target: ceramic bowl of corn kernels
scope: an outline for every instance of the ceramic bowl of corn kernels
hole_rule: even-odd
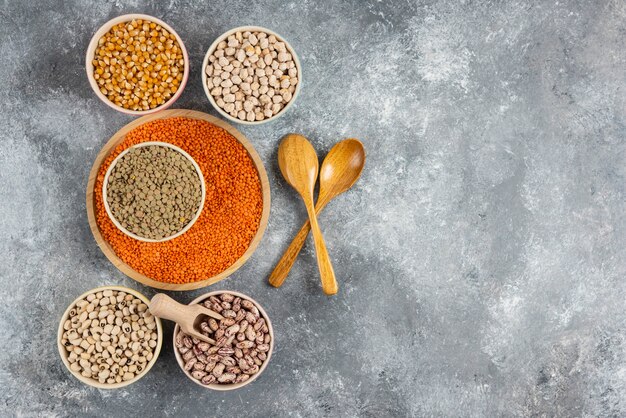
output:
[[[283,115],[295,102],[302,84],[302,67],[294,49],[282,36],[271,30],[257,26],[243,26],[229,30],[217,38],[208,49],[202,65],[202,82],[205,93],[212,106],[225,118],[240,124],[257,125],[272,121]]]
[[[144,295],[132,289],[120,286],[104,286],[85,292],[71,303],[62,316],[58,330],[58,351],[65,366],[74,377],[85,384],[102,389],[114,389],[124,387],[137,381],[146,375],[157,360],[162,346],[163,334],[161,320],[153,316],[147,308],[149,301]]]
[[[190,304],[200,303],[223,316],[222,320],[207,318],[199,324],[200,330],[204,335],[212,339],[214,343],[202,342],[184,334],[178,324],[174,327],[173,342],[176,360],[187,377],[195,383],[205,388],[220,391],[235,390],[251,383],[261,375],[269,363],[274,348],[274,332],[268,315],[258,302],[246,295],[235,291],[221,290],[204,294],[193,300]]]
[[[86,70],[90,85],[95,93],[105,104],[118,111],[135,116],[150,114],[170,107],[180,96],[187,82],[189,73],[189,59],[187,51],[180,36],[166,23],[155,17],[142,14],[127,14],[109,20],[96,31],[88,46],[86,54]]]

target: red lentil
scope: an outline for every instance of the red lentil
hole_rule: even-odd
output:
[[[100,168],[95,185],[95,192],[97,223],[104,238],[123,261],[136,271],[158,281],[172,283],[188,283],[206,279],[224,271],[245,253],[258,229],[263,206],[261,187],[258,173],[244,146],[225,130],[205,121],[180,117],[152,121],[138,127],[128,133],[126,137],[107,157]],[[119,153],[131,146],[145,141],[162,141],[177,145],[191,155],[201,168],[206,183],[206,201],[201,215],[191,229],[181,236],[162,243],[142,242],[129,237],[118,230],[107,216],[102,199],[102,184],[108,167]]]

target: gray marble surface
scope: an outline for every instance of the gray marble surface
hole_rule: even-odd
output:
[[[626,416],[626,236],[624,191],[626,160],[626,4],[622,1],[311,1],[33,1],[6,1],[0,7],[0,359],[0,416],[364,416]],[[162,353],[153,371],[137,384],[111,392],[85,387],[67,373],[56,352],[55,333],[61,313],[78,294],[101,284],[124,284],[151,296],[155,292],[123,276],[99,251],[88,226],[85,208],[86,179],[97,152],[112,134],[132,119],[103,105],[90,90],[84,71],[84,52],[94,30],[111,17],[128,12],[145,12],[166,20],[181,34],[191,55],[190,81],[175,106],[215,113],[202,91],[200,64],[207,48],[221,32],[245,24],[263,25],[284,35],[296,49],[304,67],[302,96],[285,117],[261,127],[239,127],[255,145],[267,167],[272,189],[271,219],[259,249],[242,269],[210,289],[232,289],[252,295],[267,309],[276,330],[276,350],[264,376],[244,389],[230,393],[209,392],[189,382],[174,361],[169,323]],[[355,188],[329,205],[321,220],[340,285],[340,294],[330,299],[321,293],[312,244],[308,244],[282,290],[269,288],[265,279],[305,217],[303,205],[281,177],[275,160],[280,136],[293,131],[309,136],[322,157],[338,139],[360,137],[368,151],[367,167]],[[201,294],[202,290],[174,295],[184,303]]]

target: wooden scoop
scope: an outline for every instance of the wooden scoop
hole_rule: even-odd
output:
[[[216,312],[207,308],[200,304],[184,305],[179,303],[165,294],[159,293],[154,296],[150,301],[149,310],[154,316],[176,322],[180,327],[184,333],[199,340],[214,344],[217,342],[196,330],[199,324],[204,321],[206,316],[219,320],[223,320],[223,316]]]

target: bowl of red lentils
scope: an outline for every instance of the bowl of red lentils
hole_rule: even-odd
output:
[[[169,107],[178,99],[187,83],[189,71],[189,57],[181,38],[170,25],[152,16],[140,14],[127,14],[111,19],[99,28],[90,41],[86,55],[86,71],[92,89],[103,102],[114,109],[127,114],[136,115],[146,115]]]
[[[112,263],[125,274],[143,284],[155,288],[180,291],[205,287],[230,276],[246,262],[258,247],[268,223],[270,208],[270,185],[263,162],[251,143],[244,135],[222,119],[197,111],[178,109],[168,109],[163,111],[134,120],[115,134],[98,154],[91,171],[87,188],[87,210],[90,227],[99,246]],[[206,194],[202,212],[191,228],[179,237],[162,242],[146,242],[131,238],[114,224],[105,207],[104,178],[119,154],[138,144],[153,141],[166,142],[181,148],[197,163],[204,178]]]

